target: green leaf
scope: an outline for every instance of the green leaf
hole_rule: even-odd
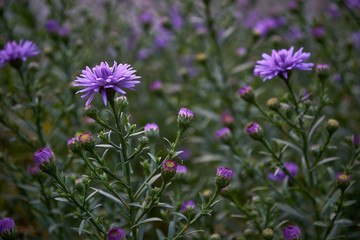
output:
[[[86,224],[90,218],[86,218],[88,219],[83,219],[80,225],[78,230],[78,234],[81,235]]]
[[[318,120],[314,125],[310,131],[308,135],[308,141],[311,141],[316,130],[319,126],[321,122],[325,119],[325,115],[323,116],[319,119]]]
[[[70,203],[68,199],[60,197],[58,197],[56,198],[54,199],[58,201]]]
[[[171,221],[168,228],[168,238],[171,239],[174,237],[175,231],[175,221]]]
[[[322,160],[318,163],[311,169],[309,170],[312,171],[317,167],[323,164],[334,161],[339,159],[339,157],[328,157],[330,158],[326,158]]]
[[[129,229],[131,229],[142,224],[148,223],[151,222],[160,221],[160,222],[163,220],[157,217],[152,217],[154,218],[149,218],[139,222],[140,223],[138,223],[134,225]]]

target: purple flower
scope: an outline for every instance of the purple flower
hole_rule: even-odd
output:
[[[294,226],[288,226],[284,228],[283,229],[284,240],[299,240],[301,235],[300,229],[296,225]]]
[[[79,137],[77,136],[75,137],[74,137],[68,140],[67,142],[67,146],[69,147],[74,144],[77,144],[79,141]]]
[[[267,175],[269,179],[276,181],[282,181],[289,178],[290,177],[281,170],[279,170],[276,175],[270,173]],[[295,177],[297,175],[298,169],[298,165],[294,163],[290,162],[285,162],[287,163],[284,163],[285,168],[290,172],[291,176]]]
[[[155,46],[160,49],[165,47],[167,44],[169,40],[169,38],[168,34],[159,34],[155,39]]]
[[[34,153],[34,159],[36,164],[39,165],[43,164],[45,162],[49,162],[50,160],[55,158],[54,153],[48,148],[42,148],[40,149]]]
[[[320,63],[316,65],[316,70],[317,72],[325,70],[329,70],[330,67],[329,64],[324,63]]]
[[[222,122],[226,125],[227,125],[231,124],[234,120],[234,118],[229,111],[225,110],[222,113]]]
[[[335,4],[330,4],[326,11],[328,15],[332,18],[337,18],[341,16],[341,12],[337,5]]]
[[[258,22],[253,29],[255,33],[259,34],[260,36],[265,37],[269,31],[276,29],[286,24],[286,19],[283,17],[278,18],[274,17],[268,17],[270,18],[263,19]]]
[[[248,135],[251,135],[256,133],[259,132],[259,131],[261,127],[257,122],[254,122],[250,124],[246,127],[246,131]]]
[[[247,49],[245,47],[241,47],[237,49],[236,52],[239,56],[242,56],[246,54],[247,53]]]
[[[302,38],[302,31],[296,26],[292,26],[292,28],[291,26],[285,36],[286,41],[290,42],[294,42]]]
[[[353,33],[352,34],[352,40],[353,44],[356,49],[360,49],[360,31],[358,31]]]
[[[59,35],[62,36],[68,36],[70,32],[70,30],[66,27],[61,27],[58,31]]]
[[[359,146],[360,140],[360,136],[356,134],[357,135],[353,135],[353,143],[356,148]]]
[[[222,166],[223,167],[217,168],[217,176],[221,178],[226,178],[224,179],[231,180],[232,178],[234,173],[232,169]]]
[[[162,176],[164,180],[164,182],[168,182],[169,180],[175,176],[177,169],[177,163],[174,161],[170,159],[166,160],[162,163]]]
[[[190,110],[183,107],[184,108],[181,108],[179,112],[179,116],[185,117],[188,118],[193,118],[194,114],[193,111]]]
[[[15,229],[15,223],[13,219],[11,218],[2,218],[4,219],[0,219],[0,235],[7,232],[9,233]]]
[[[336,173],[336,178],[338,182],[342,183],[346,183],[350,181],[350,176],[344,173]]]
[[[291,11],[296,9],[298,6],[298,2],[295,0],[290,0],[292,1],[288,2],[287,7],[287,9]]]
[[[184,174],[187,173],[187,169],[185,165],[178,165],[177,168],[176,172],[180,174]]]
[[[238,92],[239,96],[243,98],[245,96],[250,93],[252,89],[251,88],[250,86],[246,85],[244,86],[238,90]]]
[[[190,158],[191,154],[190,150],[187,148],[183,148],[179,150],[183,151],[177,156],[182,160],[186,160]]]
[[[260,15],[257,11],[253,10],[251,10],[248,14],[243,24],[245,28],[251,28],[255,26],[258,21],[259,23]]]
[[[183,20],[181,16],[179,8],[175,6],[173,6],[169,9],[169,13],[171,24],[173,29],[177,30],[181,29],[181,28],[183,24]]]
[[[153,123],[149,123],[144,126],[144,130],[145,132],[148,131],[159,131],[159,128],[157,124]]]
[[[121,93],[123,95],[127,93],[121,88],[127,88],[133,90],[133,87],[141,81],[134,81],[142,77],[133,74],[137,71],[132,69],[129,64],[117,64],[114,60],[114,64],[111,68],[107,62],[102,62],[98,65],[91,69],[87,65],[86,70],[83,70],[81,75],[75,81],[74,86],[81,86],[86,88],[75,93],[87,92],[85,95],[81,96],[82,98],[89,97],[86,102],[86,106],[90,104],[94,97],[97,92],[101,93],[105,106],[107,105],[107,90],[114,90]]]
[[[320,26],[313,28],[311,31],[312,36],[316,38],[320,38],[325,34],[325,30],[323,26]]]
[[[33,165],[30,165],[29,169],[29,173],[32,175],[33,175],[37,174],[40,170],[39,165],[35,164],[31,164]]]
[[[139,17],[139,21],[143,24],[150,24],[153,20],[153,16],[152,14],[148,12],[146,12],[142,13]]]
[[[26,41],[24,43],[21,39],[18,45],[15,41],[9,42],[5,45],[4,49],[0,51],[0,67],[2,67],[9,62],[13,62],[21,60],[22,61],[26,61],[27,57],[31,57],[39,54],[41,52],[40,51],[36,45],[32,42],[30,41]]]
[[[180,210],[182,212],[186,212],[188,207],[194,208],[195,206],[194,202],[191,200],[187,201],[186,201],[181,205]]]
[[[225,138],[225,137],[230,135],[230,129],[227,127],[225,127],[221,129],[216,132],[216,134],[215,138],[219,140],[223,138]]]
[[[50,20],[48,20],[46,24],[46,30],[51,33],[54,32],[55,32],[59,29],[59,25],[56,20],[52,19]]]
[[[141,61],[146,60],[149,56],[149,51],[146,49],[140,49],[137,53],[136,55],[137,59]]]
[[[257,61],[257,65],[256,65],[254,70],[254,74],[259,76],[264,77],[263,81],[270,79],[280,74],[282,78],[288,79],[288,72],[294,69],[297,70],[311,70],[314,65],[313,63],[302,63],[310,57],[310,53],[302,53],[303,48],[301,48],[293,55],[294,47],[292,47],[288,50],[284,49],[278,51],[272,50],[271,57],[267,54],[262,54],[263,60]]]
[[[150,84],[150,89],[151,91],[155,91],[161,89],[163,85],[161,80],[157,80],[153,82]]]
[[[356,8],[356,9],[360,8],[360,0],[345,0],[345,3],[348,8]]]
[[[115,228],[111,228],[108,232],[107,236],[108,240],[120,240],[125,239],[125,235],[126,235],[124,230],[122,228],[118,227],[113,227]]]

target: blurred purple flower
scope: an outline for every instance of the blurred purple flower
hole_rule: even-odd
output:
[[[50,33],[58,31],[59,27],[59,25],[56,20],[52,19],[50,20],[48,20],[46,24],[46,30]]]
[[[146,60],[149,56],[149,51],[146,49],[140,49],[137,53],[136,55],[137,59],[141,61]]]
[[[7,232],[9,233],[15,229],[15,223],[13,219],[11,218],[2,218],[4,219],[0,219],[0,235],[2,235],[2,234]]]
[[[353,143],[356,148],[359,147],[360,141],[360,136],[358,134],[354,134],[356,135],[353,135]]]
[[[181,205],[180,210],[182,212],[186,212],[188,207],[194,208],[195,207],[195,203],[191,200],[187,201],[186,201]]]
[[[290,0],[292,1],[288,2],[287,6],[287,10],[291,11],[295,10],[298,6],[298,4],[297,0]]]
[[[225,136],[229,136],[230,134],[231,133],[229,128],[227,127],[225,127],[221,129],[216,132],[215,138],[218,140],[219,140],[225,137]]]
[[[360,8],[360,0],[345,0],[345,3],[348,8],[354,8],[356,9]]]
[[[39,165],[35,164],[31,164],[33,165],[30,165],[29,169],[29,173],[32,175],[33,175],[37,174],[40,170]]]
[[[61,27],[58,31],[59,35],[62,36],[68,36],[70,32],[70,30],[66,27]]]
[[[276,181],[281,181],[285,180],[289,178],[290,177],[281,170],[279,170],[276,175],[270,173],[267,175],[269,179]],[[285,168],[290,172],[291,176],[295,177],[297,175],[298,169],[298,165],[294,163],[290,162],[285,162],[287,163],[284,163]]]
[[[223,178],[227,180],[231,180],[233,176],[234,173],[232,169],[222,166],[222,167],[217,168],[217,176],[221,178]]]
[[[102,94],[102,96],[105,106],[107,105],[107,95],[106,91],[111,89],[121,93],[123,95],[127,93],[121,88],[126,88],[134,90],[135,85],[140,83],[140,81],[134,81],[142,77],[133,74],[137,71],[132,69],[129,64],[117,64],[114,60],[114,64],[111,68],[107,62],[102,62],[98,65],[91,69],[87,66],[85,70],[82,70],[82,74],[75,81],[74,86],[81,86],[85,88],[76,92],[76,94],[86,92],[86,94],[80,97],[83,97],[81,98],[90,97],[86,102],[86,106],[90,104],[94,97],[97,92]]]
[[[162,82],[161,80],[157,80],[151,83],[149,88],[150,88],[151,91],[155,91],[160,90],[163,86]]]
[[[320,38],[324,36],[325,32],[325,30],[323,26],[320,26],[313,28],[311,31],[312,36],[316,38]]]
[[[31,57],[39,54],[41,52],[38,48],[33,42],[20,40],[19,44],[18,45],[15,41],[7,42],[3,50],[0,51],[0,67],[3,67],[5,64],[15,62],[20,60],[22,61],[26,61],[28,57]]]
[[[243,26],[246,28],[253,28],[260,19],[260,15],[257,11],[253,10],[249,12],[244,22],[243,21]]]
[[[191,153],[189,149],[187,148],[181,148],[183,149],[179,149],[183,152],[179,154],[178,157],[182,160],[186,160],[190,158],[191,157]]]
[[[125,235],[125,231],[122,228],[118,227],[113,227],[115,228],[111,228],[108,232],[107,236],[108,240],[121,240],[125,239],[126,233]]]
[[[178,165],[177,168],[176,172],[180,174],[184,174],[187,173],[187,169],[185,165]]]
[[[234,118],[228,110],[224,110],[223,112],[222,110],[222,115],[221,117],[223,124],[227,125],[231,124],[234,120]]]
[[[353,44],[356,49],[360,49],[360,31],[358,31],[353,33],[352,34],[352,40]]]
[[[173,29],[178,30],[183,26],[183,20],[181,15],[180,12],[179,8],[177,6],[173,6],[169,8],[169,13],[171,24]]]
[[[265,37],[269,31],[276,29],[286,24],[287,21],[285,17],[278,17],[280,18],[274,17],[270,17],[268,18],[263,19],[259,21],[258,21],[253,30],[256,33],[263,37]]]
[[[247,53],[247,49],[244,47],[239,47],[236,51],[236,53],[240,56],[242,56],[246,54]]]
[[[146,12],[142,13],[139,17],[139,19],[140,23],[144,24],[148,24],[152,23],[153,19],[153,14],[152,14],[149,12]]]
[[[178,115],[186,118],[193,118],[194,116],[194,112],[186,108],[182,107],[179,111]]]
[[[54,153],[48,148],[42,148],[38,150],[34,153],[34,159],[36,164],[39,165],[43,164],[45,162],[49,162],[50,160],[55,158]]]
[[[341,12],[339,8],[336,4],[330,4],[328,8],[327,7],[326,11],[329,17],[333,18],[337,18],[341,16]]]
[[[144,126],[144,130],[145,132],[152,131],[159,131],[159,128],[157,124],[153,123],[148,123]]]
[[[303,34],[302,36],[302,31],[297,26],[293,26],[291,27],[290,27],[288,31],[285,35],[285,37],[286,41],[290,42],[294,42],[302,38]]]
[[[257,61],[257,65],[256,65],[254,70],[254,74],[259,76],[264,77],[263,81],[270,79],[280,74],[283,78],[288,79],[288,72],[292,70],[311,70],[314,65],[313,63],[302,63],[310,57],[310,53],[302,53],[303,48],[301,48],[293,55],[294,47],[292,47],[288,50],[284,49],[278,51],[272,50],[271,56],[267,54],[262,54],[263,60]]]
[[[160,33],[157,37],[156,35],[155,41],[155,43],[154,41],[156,47],[160,49],[164,48],[168,43],[169,39],[169,35],[168,34]]]
[[[252,123],[246,127],[246,131],[248,135],[252,135],[259,132],[261,128],[261,126],[256,122],[254,122]]]
[[[297,227],[299,226],[288,226],[284,228],[283,229],[284,240],[299,240],[301,236],[301,233],[299,228]]]

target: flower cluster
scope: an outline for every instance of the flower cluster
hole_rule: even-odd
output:
[[[15,41],[8,42],[5,46],[3,50],[0,51],[0,67],[2,67],[6,64],[9,63],[13,65],[14,66],[18,66],[21,62],[22,61],[26,61],[28,57],[31,57],[39,54],[41,52],[38,48],[33,42],[20,40],[19,44]]]

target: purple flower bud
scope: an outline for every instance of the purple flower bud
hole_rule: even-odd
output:
[[[145,136],[149,138],[151,140],[157,139],[159,135],[159,128],[157,124],[153,123],[149,123],[144,126],[144,128]]]
[[[190,110],[185,108],[181,108],[178,114],[178,123],[180,128],[185,129],[189,127],[191,125],[194,115],[193,111]]]
[[[253,92],[251,87],[247,85],[244,86],[238,90],[238,93],[241,98],[250,103],[253,103],[255,99],[255,96]]]
[[[125,239],[126,233],[125,235],[125,231],[122,228],[118,227],[113,227],[115,228],[111,228],[108,232],[107,236],[108,240],[121,240]]]
[[[190,150],[187,148],[183,148],[179,150],[183,151],[177,156],[182,160],[186,160],[190,158],[191,154]]]
[[[237,49],[236,52],[239,56],[242,56],[246,54],[247,53],[247,49],[245,47],[241,47]]]
[[[353,33],[352,34],[352,42],[354,46],[356,49],[360,49],[360,31],[358,31]]]
[[[10,233],[15,230],[15,223],[13,219],[11,218],[2,218],[4,219],[0,219],[0,235],[1,235],[5,233]]]
[[[156,91],[162,89],[162,87],[163,85],[161,80],[157,80],[153,82],[150,84],[150,90],[152,91]]]
[[[227,125],[231,124],[234,120],[234,119],[230,112],[226,110],[225,109],[222,113],[222,122],[226,125]]]
[[[70,34],[70,30],[66,27],[61,27],[58,31],[59,35],[62,36],[68,36]]]
[[[337,173],[336,176],[337,181],[341,190],[344,191],[345,191],[345,189],[349,186],[350,182],[350,175],[348,175],[344,173]]]
[[[254,122],[250,124],[246,127],[246,131],[249,136],[256,140],[261,140],[263,137],[263,131],[261,127],[258,123]]]
[[[336,4],[330,4],[326,11],[328,15],[332,18],[337,18],[341,16],[341,12],[339,8]]]
[[[180,210],[182,212],[186,212],[188,208],[189,208],[193,209],[195,206],[194,202],[191,200],[187,201],[186,201],[181,205]]]
[[[289,178],[290,177],[286,174],[280,169],[275,176],[275,174],[270,174],[270,173],[267,175],[269,179],[276,181],[283,181]],[[289,171],[292,177],[295,177],[297,175],[298,169],[298,165],[294,163],[290,162],[285,162],[287,163],[284,163],[285,168]]]
[[[175,176],[177,169],[177,163],[174,161],[170,159],[168,159],[162,163],[162,176],[165,182],[168,182],[171,178]]]
[[[287,9],[290,11],[292,11],[296,10],[296,9],[298,6],[298,2],[295,0],[291,0],[287,5]]]
[[[34,164],[30,165],[29,169],[29,173],[32,175],[33,175],[37,174],[40,170],[38,165],[37,164]]]
[[[177,165],[177,169],[176,172],[180,174],[184,174],[187,173],[187,169],[185,165]]]
[[[359,9],[360,7],[360,0],[345,0],[345,3],[348,8],[355,9]]]
[[[183,20],[181,14],[180,16],[180,11],[178,7],[174,6],[172,6],[169,10],[169,14],[172,28],[175,30],[180,30],[183,24]]]
[[[353,144],[355,148],[358,148],[359,146],[360,140],[360,136],[358,135],[353,135]]]
[[[78,137],[80,144],[81,147],[88,151],[92,151],[95,147],[95,142],[91,133],[87,132],[85,132]]]
[[[139,21],[143,24],[151,24],[153,20],[153,14],[152,14],[149,12],[146,12],[142,13],[139,17]]]
[[[325,30],[323,26],[320,26],[313,28],[311,31],[312,36],[316,38],[320,38],[325,34]]]
[[[232,179],[234,173],[232,169],[223,166],[219,168],[217,168],[217,170],[216,183],[219,189],[221,189],[229,185]]]
[[[42,148],[40,149],[34,153],[34,158],[35,162],[38,166],[43,164],[45,162],[50,162],[50,159],[54,159],[55,157],[53,152],[48,148]]]
[[[225,127],[221,129],[216,132],[216,134],[215,138],[218,140],[225,140],[229,138],[231,134],[230,129],[227,127]]]
[[[301,233],[299,227],[295,225],[296,226],[288,226],[284,228],[283,229],[284,240],[299,240],[301,236]]]
[[[67,141],[67,145],[70,150],[75,153],[79,151],[81,148],[79,138],[77,135],[76,137],[74,137],[70,139]]]
[[[59,27],[59,25],[56,20],[52,19],[50,20],[48,20],[46,24],[46,30],[50,33],[58,31]]]
[[[137,52],[136,56],[139,61],[143,61],[147,59],[149,56],[149,51],[146,49],[141,49]]]

